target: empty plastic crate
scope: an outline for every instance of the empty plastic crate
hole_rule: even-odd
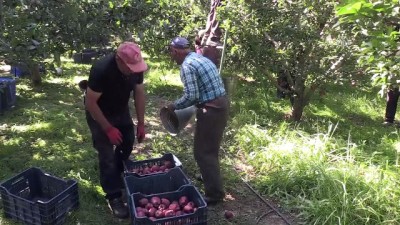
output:
[[[152,172],[148,174],[140,174],[136,171],[148,167],[146,168],[150,168],[155,165],[162,166],[168,160],[171,164],[170,169],[177,167],[181,167],[182,169],[182,164],[178,158],[174,155],[170,153],[165,153],[161,158],[157,158],[139,161],[135,161],[127,160],[124,163],[124,172],[125,176],[134,175],[140,177],[164,173],[166,172],[160,172],[156,173]]]
[[[192,185],[186,185],[181,187],[178,191],[149,195],[144,195],[140,193],[136,193],[130,196],[131,200],[129,203],[129,208],[133,225],[165,225],[174,224],[197,225],[207,225],[207,205],[198,190]],[[198,209],[195,212],[179,216],[158,219],[154,221],[151,220],[147,217],[138,217],[136,210],[136,207],[139,206],[139,200],[143,198],[151,199],[152,196],[157,196],[161,198],[166,198],[172,201],[176,200],[178,201],[181,196],[187,196],[189,200],[194,202]]]
[[[4,182],[0,186],[0,192],[3,205],[3,209],[5,217],[17,220],[26,224],[33,225],[58,225],[64,223],[67,213],[78,206],[79,204],[78,186],[76,181],[70,180],[67,181],[53,176],[42,171],[41,169],[33,167],[28,169],[12,178]]]
[[[1,90],[2,91],[2,95],[5,95],[5,102],[6,108],[9,108],[15,105],[16,99],[16,80],[12,78],[8,77],[0,77],[0,87],[6,87]]]

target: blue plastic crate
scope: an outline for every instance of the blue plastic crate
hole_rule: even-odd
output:
[[[2,95],[5,95],[5,102],[6,108],[10,108],[15,105],[16,101],[16,80],[12,78],[8,77],[0,77],[0,87],[5,87],[2,91]]]
[[[195,186],[191,185],[186,185],[181,187],[178,191],[169,192],[158,194],[148,195],[144,195],[140,193],[135,193],[129,197],[132,199],[129,202],[129,208],[131,215],[131,219],[132,225],[168,225],[173,224],[196,225],[207,225],[207,205],[203,198]],[[139,200],[143,198],[151,199],[151,197],[156,196],[169,199],[171,201],[177,200],[183,195],[187,196],[189,200],[194,202],[198,209],[195,212],[178,216],[158,219],[154,221],[151,220],[147,217],[138,217],[136,209],[139,205]]]
[[[3,112],[9,107],[7,107],[7,103],[6,92],[7,86],[3,84],[0,84],[0,115],[4,113]]]
[[[17,220],[29,225],[59,225],[64,223],[67,213],[73,209],[79,206],[78,186],[76,181],[70,180],[67,181],[53,176],[42,171],[41,169],[33,167],[26,170],[12,178],[4,182],[0,186],[0,192],[3,205],[3,209],[5,217]]]
[[[11,66],[10,74],[14,75],[16,77],[22,77],[23,75],[23,70],[20,68],[16,66]]]
[[[148,174],[139,174],[132,171],[142,169],[146,167],[151,167],[155,165],[156,165],[160,166],[165,164],[163,163],[167,161],[171,162],[171,166],[169,169],[173,168],[178,167],[182,168],[182,164],[178,158],[173,154],[169,153],[167,153],[162,156],[163,157],[145,160],[137,161],[126,160],[124,163],[124,174],[125,176],[129,176],[133,175],[138,177],[142,177],[152,175],[160,174],[165,172],[152,173]]]

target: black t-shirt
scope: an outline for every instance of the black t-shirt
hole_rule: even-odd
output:
[[[98,101],[99,106],[105,116],[113,116],[128,111],[128,105],[131,92],[135,90],[136,84],[143,84],[143,73],[132,75],[127,76],[121,73],[117,66],[115,58],[115,54],[111,54],[101,59],[93,65],[91,69],[90,74],[88,81],[88,87],[94,91],[102,93]]]

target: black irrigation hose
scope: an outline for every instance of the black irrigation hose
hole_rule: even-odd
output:
[[[269,203],[255,190],[254,189],[254,188],[243,179],[242,180],[252,192],[258,196],[259,198],[260,199],[267,205],[278,215],[287,223],[285,224],[292,225],[291,222],[288,221],[284,216],[285,215],[283,215]],[[264,216],[270,213],[269,211],[268,213],[263,215],[260,219]]]
[[[235,169],[233,169],[238,175],[242,181],[244,183],[245,183],[248,188],[255,194],[256,194],[259,199],[260,199],[269,207],[281,218],[282,218],[287,225],[292,225],[292,223],[286,219],[287,218],[283,215],[274,207],[263,198],[249,183],[245,181]],[[265,216],[272,212],[271,211],[267,211],[269,212],[263,214],[259,219],[260,220]],[[232,155],[226,152],[224,152],[228,155],[232,156]],[[257,224],[259,222],[258,220]]]
[[[271,210],[265,213],[259,217],[256,223],[257,225],[261,220],[262,218],[275,211],[273,210]]]

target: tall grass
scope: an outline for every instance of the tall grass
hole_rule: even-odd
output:
[[[373,93],[369,93],[358,90],[330,90],[336,93],[323,99],[316,98],[311,106],[306,110],[304,121],[298,124],[287,122],[282,117],[289,109],[282,107],[273,107],[280,104],[276,99],[271,98],[270,107],[264,107],[260,113],[254,113],[252,108],[265,104],[265,99],[261,97],[266,94],[255,92],[251,103],[246,102],[240,93],[248,88],[242,86],[235,103],[235,108],[241,108],[231,121],[237,129],[235,134],[236,146],[230,150],[234,153],[241,155],[245,162],[252,166],[255,177],[247,176],[264,194],[278,199],[291,209],[295,210],[302,217],[306,224],[325,225],[355,225],[368,224],[372,225],[387,224],[400,224],[400,191],[399,187],[400,177],[398,166],[398,154],[399,148],[398,131],[395,127],[385,128],[380,125],[383,112],[384,102],[376,98]],[[260,100],[260,104],[255,103]]]

